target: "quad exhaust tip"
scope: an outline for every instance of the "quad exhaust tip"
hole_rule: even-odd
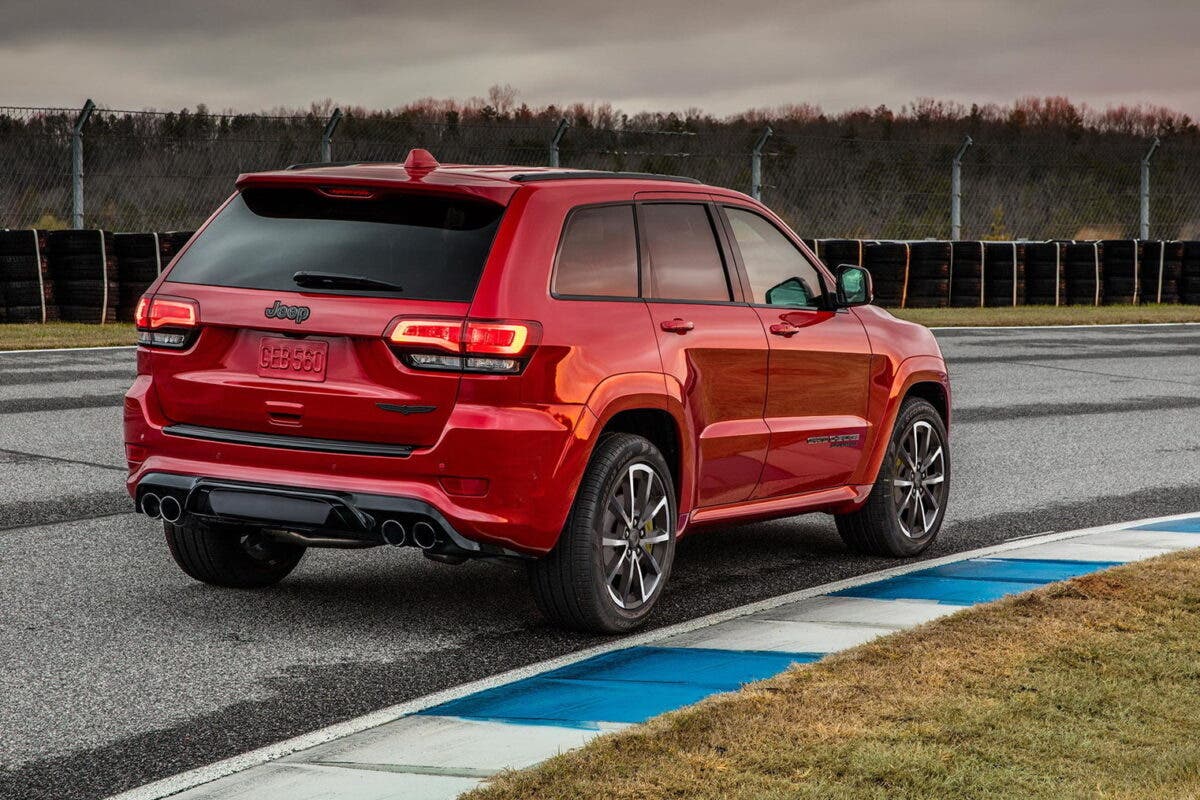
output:
[[[140,506],[143,513],[149,517],[155,519],[160,517],[161,511],[161,499],[156,493],[148,492],[142,498]]]
[[[428,550],[434,547],[437,542],[437,533],[433,526],[428,522],[422,520],[413,525],[412,532],[413,542],[419,547],[424,550]]]
[[[161,518],[168,523],[177,523],[181,518],[183,514],[182,506],[178,499],[169,495],[164,495],[159,502],[159,510]]]
[[[396,520],[392,519],[388,519],[383,522],[381,526],[381,534],[383,539],[387,544],[398,547],[404,546],[409,543],[407,531],[403,524]]]

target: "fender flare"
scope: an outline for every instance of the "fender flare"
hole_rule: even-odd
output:
[[[577,476],[571,487],[573,497],[601,433],[617,414],[626,411],[647,409],[665,412],[673,420],[679,448],[678,461],[678,512],[682,520],[690,512],[694,495],[695,471],[695,436],[682,402],[667,391],[665,376],[661,373],[638,372],[615,375],[605,379],[595,387],[585,403],[584,410],[575,428],[572,444],[563,458],[569,463],[562,466],[572,469]]]
[[[869,487],[875,483],[885,455],[902,402],[914,385],[921,383],[935,383],[942,387],[949,408],[950,392],[948,375],[943,358],[933,355],[920,355],[907,358],[898,365],[883,411],[869,446],[869,452],[853,482],[857,485]]]

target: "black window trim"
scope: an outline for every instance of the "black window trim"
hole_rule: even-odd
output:
[[[634,200],[630,199],[585,204],[572,207],[565,216],[559,235],[549,279],[549,291],[550,297],[557,300],[603,302],[643,302],[642,283],[643,266],[640,239],[639,218]],[[555,291],[555,281],[559,267],[559,262],[568,227],[576,213],[587,210],[616,206],[630,207],[634,222],[635,252],[637,264],[637,294],[633,296],[607,295],[580,295],[559,293]]]
[[[820,259],[812,260],[786,226],[782,227],[758,209],[749,205],[744,205],[722,199],[717,205],[719,215],[729,246],[733,252],[739,279],[743,286],[744,296],[751,298],[746,304],[755,308],[784,309],[788,312],[802,312],[829,311],[846,312],[847,309],[836,307],[830,287],[837,285]],[[783,235],[809,264],[815,269],[822,284],[822,304],[815,306],[785,306],[754,302],[752,287],[726,209],[734,208],[760,217]]]
[[[639,266],[645,258],[649,262],[642,217],[642,207],[646,205],[696,205],[704,207],[722,264],[727,289],[731,300],[709,300],[658,298],[651,295],[648,278],[654,264],[649,263],[648,268],[640,270],[640,293],[646,302],[673,304],[731,306],[746,306],[744,290],[740,280],[734,281],[731,276],[738,273],[731,260],[732,252],[729,248],[723,229],[724,222],[718,214],[710,196],[694,196],[685,198],[658,198],[636,201],[639,255]]]

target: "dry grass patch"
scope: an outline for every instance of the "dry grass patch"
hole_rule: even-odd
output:
[[[122,345],[132,345],[136,343],[136,333],[133,323],[110,323],[105,325],[81,323],[54,322],[43,324],[0,324],[0,351],[9,350]]]
[[[663,717],[522,772],[507,773],[468,796],[473,800],[581,798],[1060,798],[1200,797],[1200,553],[1187,552],[1091,575],[964,612],[846,652]]]
[[[933,327],[986,326],[1071,325],[1124,324],[1200,322],[1200,305],[1144,305],[1082,306],[1025,306],[998,308],[888,309],[897,317]]]

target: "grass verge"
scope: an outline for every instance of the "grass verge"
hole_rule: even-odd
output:
[[[0,324],[0,351],[10,350],[125,345],[136,344],[136,332],[132,323],[95,324],[54,322],[45,324]]]
[[[1025,306],[998,308],[888,309],[897,317],[931,327],[1064,325],[1128,324],[1200,322],[1200,305],[1152,304],[1146,305],[1081,306]]]
[[[558,757],[528,771],[506,773],[467,797],[476,800],[575,798],[1065,798],[1200,798],[1200,554],[1192,551],[1101,572],[964,612],[863,646],[671,714]]]

